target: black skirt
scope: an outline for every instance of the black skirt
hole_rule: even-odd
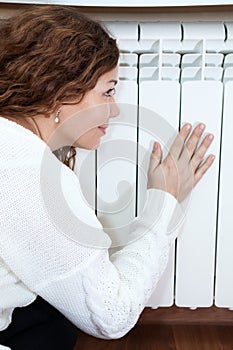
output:
[[[14,309],[11,323],[6,330],[0,331],[0,344],[10,347],[13,350],[73,350],[77,341],[78,333],[78,328],[73,325],[66,317],[42,298],[37,296],[36,300],[28,306]]]

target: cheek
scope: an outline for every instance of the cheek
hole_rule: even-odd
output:
[[[93,127],[97,126],[102,124],[104,119],[105,120],[109,117],[110,113],[110,106],[109,99],[106,99],[108,98],[102,96],[100,92],[98,90],[98,93],[90,95],[87,100],[82,106],[82,109],[86,115],[83,119],[84,120],[88,120],[92,122]]]
[[[90,112],[90,117],[94,123],[93,122],[93,127],[96,126],[103,124],[106,119],[108,119],[110,114],[110,108],[109,103],[101,103],[103,104],[96,105],[92,107],[89,111]]]
[[[107,123],[110,115],[110,107],[108,103],[104,103],[97,105],[97,104],[85,109],[78,113],[78,117],[74,129],[77,128],[79,131],[79,135],[90,135],[95,132],[93,131],[99,126]]]

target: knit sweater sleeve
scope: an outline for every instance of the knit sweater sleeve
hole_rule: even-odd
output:
[[[62,190],[67,207],[58,202],[55,193],[56,189],[52,182],[47,182],[41,192],[41,180],[35,167],[28,166],[20,169],[20,173],[16,174],[17,169],[8,173],[2,173],[2,179],[9,191],[8,196],[2,196],[1,201],[5,213],[1,221],[1,232],[0,253],[4,260],[16,275],[22,280],[26,287],[46,300],[61,312],[81,330],[96,337],[106,339],[113,339],[122,337],[134,326],[166,267],[169,255],[169,250],[178,232],[177,230],[172,234],[168,234],[168,226],[178,202],[170,193],[156,189],[147,190],[147,197],[142,213],[130,223],[129,243],[110,256],[109,251],[111,242],[94,212],[85,201],[80,188],[78,177],[64,165],[62,169]],[[6,185],[15,181],[15,185],[10,187]],[[92,237],[94,244],[89,244]],[[46,195],[46,201],[43,195],[43,190]]]

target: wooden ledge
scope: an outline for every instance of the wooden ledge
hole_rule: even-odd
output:
[[[214,306],[207,308],[198,308],[194,310],[188,308],[173,306],[171,307],[163,307],[156,309],[152,309],[148,307],[144,309],[138,321],[138,325],[147,325],[151,324],[164,325],[174,324],[197,325],[227,325],[233,325],[233,312],[228,309],[224,308],[219,308]]]

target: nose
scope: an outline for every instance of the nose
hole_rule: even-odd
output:
[[[115,101],[114,97],[111,98],[110,109],[110,113],[109,117],[111,118],[116,117],[120,114],[120,110]]]

